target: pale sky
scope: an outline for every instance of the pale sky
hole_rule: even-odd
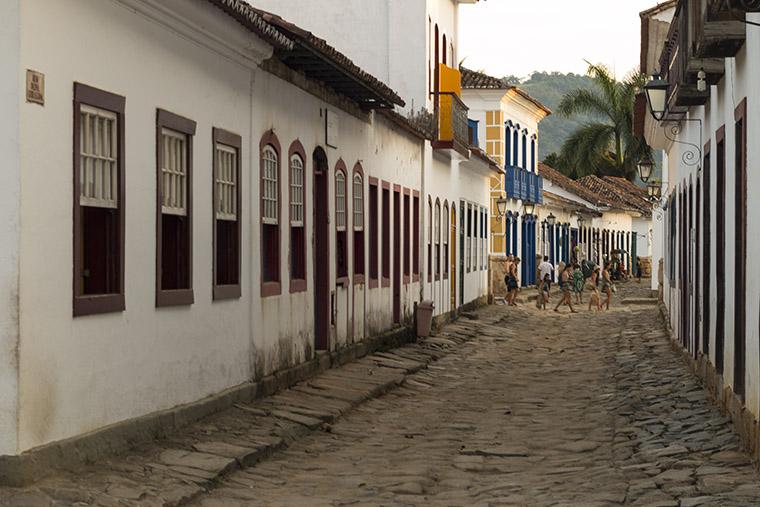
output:
[[[470,5],[463,4],[460,8],[460,45],[458,56],[469,69],[482,70],[497,77],[511,74],[524,78],[535,70],[586,73],[584,58],[594,63],[603,63],[614,69],[620,78],[639,65],[640,43],[640,21],[638,13],[656,5],[658,0],[482,0],[478,4]]]

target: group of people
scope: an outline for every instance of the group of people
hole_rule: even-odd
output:
[[[537,288],[538,292],[537,305],[538,309],[545,309],[551,298],[551,291],[555,269],[558,274],[558,283],[561,294],[560,298],[553,311],[558,312],[561,306],[567,305],[572,313],[578,313],[573,306],[573,298],[578,305],[584,304],[583,297],[584,291],[589,291],[588,311],[594,306],[598,311],[609,310],[614,288],[612,277],[613,263],[606,260],[601,268],[590,261],[586,260],[566,265],[563,261],[556,267],[549,262],[548,256],[544,256],[543,260],[538,267],[538,279]],[[509,306],[516,306],[516,300],[518,289],[518,270],[521,259],[510,256],[507,261],[505,281],[507,289],[507,296],[506,301]]]

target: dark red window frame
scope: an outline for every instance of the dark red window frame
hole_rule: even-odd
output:
[[[156,176],[157,180],[156,207],[156,292],[155,303],[157,307],[190,305],[194,303],[193,276],[193,140],[196,130],[196,122],[165,110],[158,109],[156,123]],[[180,217],[163,213],[162,208],[163,184],[162,164],[163,148],[163,127],[186,135],[187,178],[186,217]]]
[[[213,158],[212,185],[213,254],[213,300],[237,299],[241,297],[241,249],[242,237],[241,230],[242,218],[241,180],[242,136],[219,128],[213,128],[212,133]],[[218,171],[218,158],[216,154],[216,147],[218,143],[237,150],[236,179],[236,221],[218,220],[216,216],[219,195],[216,189],[216,175]]]
[[[431,219],[432,232],[437,233],[433,239],[433,247],[435,250],[434,254],[435,264],[435,280],[440,281],[442,272],[441,265],[441,225],[442,227],[441,213],[442,209],[440,199],[436,198],[434,209],[434,216],[432,221]],[[438,221],[438,229],[436,232],[435,221]]]
[[[413,282],[419,282],[420,278],[420,194],[418,190],[413,190],[412,195],[413,195],[412,204],[413,208],[412,215],[413,238],[412,243],[412,262]]]
[[[391,267],[391,258],[390,254],[391,242],[391,237],[390,233],[391,225],[390,221],[391,197],[391,183],[383,180],[382,185],[382,264],[382,287],[390,287]]]
[[[379,246],[378,242],[379,232],[379,181],[375,178],[369,176],[369,197],[368,201],[369,221],[369,284],[370,288],[375,288],[379,286]]]
[[[281,242],[280,235],[282,223],[282,202],[281,198],[282,190],[282,152],[280,142],[273,131],[269,130],[263,135],[259,145],[260,153],[259,165],[260,193],[259,202],[260,206],[259,213],[261,232],[261,297],[268,297],[281,295],[280,246]],[[278,215],[276,224],[265,224],[263,219],[264,211],[264,151],[267,146],[272,146],[277,156],[277,197]]]
[[[125,289],[124,285],[125,259],[125,116],[125,97],[101,90],[79,83],[74,83],[73,98],[74,119],[73,132],[73,290],[72,297],[73,317],[125,311]],[[118,206],[103,224],[106,245],[96,261],[103,266],[106,272],[105,290],[101,293],[87,292],[84,278],[91,265],[86,244],[92,244],[87,241],[86,218],[87,207],[80,204],[80,146],[81,124],[80,112],[82,104],[96,107],[116,114],[118,131],[117,138],[117,180],[118,188],[117,192]]]
[[[335,196],[336,215],[335,222],[336,254],[336,284],[340,286],[347,286],[350,282],[348,273],[350,269],[348,265],[349,261],[348,231],[350,226],[349,213],[350,208],[348,202],[351,197],[349,189],[349,184],[350,180],[346,166],[342,159],[338,159],[335,168],[335,181],[336,185]],[[337,197],[337,179],[339,174],[342,174],[344,179],[344,228],[342,231],[338,230],[337,217],[338,204]]]
[[[307,161],[305,149],[299,140],[294,140],[288,151],[288,210],[290,237],[290,272],[289,293],[295,293],[307,291],[306,237],[307,203]],[[292,174],[291,167],[291,159],[296,155],[300,157],[303,168],[302,194],[303,217],[301,226],[295,226],[291,223],[293,219],[291,204],[293,197],[291,183]]]
[[[433,277],[433,263],[432,248],[433,215],[433,205],[432,198],[433,197],[429,196],[428,201],[428,206],[429,210],[428,214],[429,220],[428,224],[427,247],[427,281],[432,283]]]
[[[411,277],[412,236],[411,233],[411,190],[406,187],[403,191],[403,235],[405,243],[403,253],[403,284],[409,284]]]
[[[354,284],[365,284],[365,235],[366,221],[365,217],[367,209],[367,206],[364,194],[364,170],[358,161],[353,168],[353,174],[350,181],[351,193],[351,223],[353,231],[353,262]],[[355,221],[355,212],[354,205],[356,196],[355,195],[354,181],[357,176],[361,177],[362,188],[361,192],[362,212],[362,223],[358,225]]]
[[[441,225],[443,255],[442,253],[443,260],[443,276],[444,280],[448,280],[449,276],[450,266],[449,262],[450,260],[450,224],[449,205],[447,200],[445,200],[442,210]]]

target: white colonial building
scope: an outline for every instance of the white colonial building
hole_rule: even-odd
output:
[[[406,329],[421,298],[434,298],[440,314],[482,299],[486,292],[489,178],[499,166],[462,143],[460,98],[455,90],[444,96],[426,92],[433,75],[456,81],[444,63],[454,61],[457,2],[422,2],[416,19],[405,11],[395,18],[413,24],[400,33],[388,26],[392,66],[401,62],[415,73],[371,68],[401,94],[358,66],[373,63],[368,47],[349,57],[310,32],[239,0],[22,0],[4,0],[0,7],[0,156],[4,161],[0,191],[0,295],[0,456],[12,456],[146,416],[159,417],[168,410],[337,353],[380,333]],[[432,132],[392,111],[414,101],[436,112]],[[439,22],[438,56],[433,59],[428,17]],[[338,30],[330,23],[316,33],[340,36],[355,30]],[[417,51],[409,51],[408,36],[419,40]]]
[[[463,99],[470,109],[470,128],[476,140],[480,140],[485,147],[487,154],[497,160],[504,169],[504,173],[491,175],[491,244],[490,253],[495,265],[507,256],[512,255],[521,259],[520,281],[523,286],[533,285],[536,279],[538,240],[538,226],[535,213],[526,213],[526,204],[536,207],[542,203],[542,185],[538,167],[539,122],[551,113],[549,109],[522,90],[500,79],[478,72],[462,68]],[[503,276],[500,270],[494,268],[492,274],[494,287],[501,283]],[[500,213],[498,202],[505,200],[506,205]]]
[[[760,32],[756,26],[760,21],[760,1],[720,2],[701,0],[673,0],[642,13],[642,70],[659,74],[663,101],[653,100],[651,115],[643,93],[638,102],[636,127],[653,147],[664,151],[661,187],[662,198],[656,213],[655,253],[664,260],[661,291],[673,335],[721,405],[728,411],[755,458],[760,454],[760,324],[757,317],[760,304],[760,265],[752,261],[751,252],[760,249],[760,235],[750,234],[752,221],[760,215],[757,199],[760,181],[752,169],[760,160],[760,145],[752,141],[760,129]]]

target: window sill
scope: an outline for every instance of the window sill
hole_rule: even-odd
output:
[[[304,279],[291,279],[290,282],[289,291],[291,294],[305,292],[307,291],[307,281]]]
[[[379,281],[376,279],[370,278],[369,283],[369,287],[370,289],[377,288],[379,285]]]
[[[384,277],[383,276],[382,282],[382,286],[383,288],[387,288],[391,286],[390,278]]]
[[[180,289],[178,290],[159,290],[156,295],[156,307],[185,306],[194,304],[194,293],[193,289]]]
[[[348,276],[343,276],[336,279],[336,286],[339,287],[348,287],[350,283],[350,280]]]
[[[73,317],[100,314],[122,312],[125,310],[125,298],[124,294],[108,294],[106,295],[87,295],[74,297],[73,306]]]
[[[261,287],[261,297],[269,297],[281,295],[281,282],[262,282]]]
[[[365,283],[365,278],[364,274],[354,274],[354,284],[357,285],[364,285]]]
[[[241,287],[239,283],[235,285],[215,285],[213,288],[213,300],[218,301],[222,300],[239,299],[241,296]]]

